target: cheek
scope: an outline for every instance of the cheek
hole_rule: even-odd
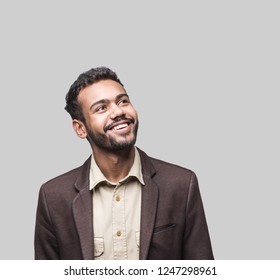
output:
[[[134,117],[137,122],[138,122],[138,115],[136,111],[135,112],[135,117]]]
[[[103,131],[103,129],[106,124],[106,122],[107,118],[104,116],[99,116],[97,117],[91,117],[88,122],[88,125],[91,130],[95,132],[96,131]]]
[[[131,107],[130,114],[135,120],[138,120],[138,115],[136,111],[133,107]]]

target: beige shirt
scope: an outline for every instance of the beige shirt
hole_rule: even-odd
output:
[[[140,155],[135,147],[135,157],[133,165],[128,175],[116,184],[108,181],[103,174],[97,165],[92,155],[90,174],[90,190],[93,190],[93,206],[94,246],[94,258],[108,260],[139,259],[140,224],[141,204],[141,188],[144,183],[142,173]]]

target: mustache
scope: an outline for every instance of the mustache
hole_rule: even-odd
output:
[[[129,124],[133,123],[131,124],[133,124],[135,123],[135,119],[134,118],[118,117],[113,121],[113,122],[104,127],[104,131],[105,133],[109,130],[117,123],[121,121],[125,121]]]

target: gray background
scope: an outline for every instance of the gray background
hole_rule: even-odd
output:
[[[44,182],[83,163],[90,153],[89,145],[76,137],[72,130],[70,118],[64,110],[64,97],[70,85],[81,72],[96,66],[106,65],[117,72],[130,95],[141,121],[137,145],[152,156],[193,169],[198,176],[216,259],[280,259],[279,192],[279,134],[279,32],[279,1],[62,1],[1,1],[0,12],[1,50],[0,54],[1,94],[1,159],[1,179],[0,218],[1,222],[0,259],[32,259],[35,214],[39,187]]]

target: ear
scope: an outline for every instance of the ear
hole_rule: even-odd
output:
[[[84,139],[87,137],[87,131],[85,126],[83,122],[75,119],[72,122],[73,129],[74,129],[76,133],[79,138]]]

